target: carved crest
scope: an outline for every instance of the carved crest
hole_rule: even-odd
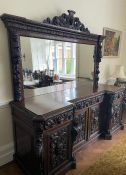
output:
[[[88,30],[89,29],[85,27],[83,23],[82,24],[78,17],[74,17],[74,16],[76,12],[72,10],[68,10],[68,14],[63,13],[61,16],[57,16],[53,17],[52,21],[50,18],[45,19],[43,22],[44,23],[50,24],[54,25],[68,28],[73,29],[84,32],[89,33],[91,32]]]

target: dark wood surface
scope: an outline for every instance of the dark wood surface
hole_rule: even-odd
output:
[[[65,107],[70,104],[70,100],[71,101],[83,98],[87,98],[99,93],[103,93],[106,91],[115,93],[116,92],[120,90],[120,87],[113,86],[107,85],[99,85],[99,88],[94,93],[92,82],[90,81],[85,80],[81,79],[78,79],[78,80],[70,82],[64,83],[66,84],[61,84],[53,86],[46,87],[35,89],[26,89],[25,91],[25,95],[26,97],[23,104],[25,108],[29,110],[38,115],[42,115],[57,109]]]

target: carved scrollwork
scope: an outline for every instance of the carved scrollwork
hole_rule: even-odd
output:
[[[43,22],[44,23],[46,23],[54,25],[68,28],[73,29],[84,32],[89,33],[90,33],[90,32],[79,19],[78,17],[74,17],[75,13],[76,12],[72,10],[68,10],[68,14],[63,13],[62,15],[53,17],[52,21],[50,18],[45,19]]]

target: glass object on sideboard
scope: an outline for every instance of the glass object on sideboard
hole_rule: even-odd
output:
[[[121,84],[119,83],[123,82],[121,83],[126,82],[126,77],[124,71],[124,66],[120,65],[118,65],[116,69],[116,75],[115,73],[116,79],[115,85],[120,86]]]
[[[123,92],[125,93],[124,96],[123,105],[123,109],[126,110],[126,77],[124,71],[124,66],[120,65],[118,66],[119,68],[117,70],[117,76],[115,84],[116,86],[120,86],[123,85],[125,87],[125,91]]]
[[[113,73],[107,81],[107,84],[111,85],[120,86],[121,85],[120,82],[123,81],[121,82],[126,81],[126,77],[124,71],[124,66],[120,65],[116,65],[115,68],[114,72]]]

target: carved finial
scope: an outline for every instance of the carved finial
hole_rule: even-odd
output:
[[[69,14],[69,16],[72,16],[73,17],[76,12],[73,10],[67,10]]]
[[[79,18],[78,17],[74,17],[74,16],[76,12],[73,10],[68,10],[68,14],[63,13],[62,15],[53,17],[52,20],[49,18],[46,19],[42,22],[45,23],[54,25],[68,28],[80,31],[87,33],[91,33],[90,32],[87,27],[86,29],[84,25],[84,24],[80,22]]]

